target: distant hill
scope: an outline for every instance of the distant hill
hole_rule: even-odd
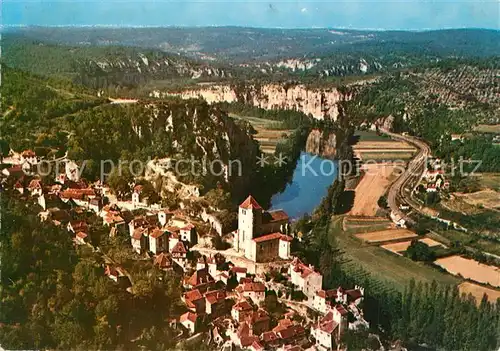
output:
[[[177,28],[98,28],[78,27],[58,28],[28,27],[11,30],[28,38],[67,45],[90,46],[134,46],[143,48],[158,49],[166,52],[179,53],[206,60],[226,60],[242,62],[263,61],[293,57],[313,57],[336,53],[369,52],[376,55],[383,55],[397,52],[409,54],[421,54],[437,56],[479,57],[500,55],[500,31],[480,29],[453,29],[415,32],[409,31],[381,31],[330,29],[276,29],[233,27]]]

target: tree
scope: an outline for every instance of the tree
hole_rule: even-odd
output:
[[[108,183],[110,187],[119,199],[122,199],[131,194],[131,184],[133,183],[134,179],[128,167],[114,167],[111,172],[108,178]]]
[[[420,261],[431,262],[435,259],[435,255],[432,249],[426,244],[418,240],[414,239],[406,251],[405,255],[415,261]]]
[[[0,139],[0,163],[3,162],[3,158],[8,156],[10,149],[9,143],[5,140],[4,139]]]

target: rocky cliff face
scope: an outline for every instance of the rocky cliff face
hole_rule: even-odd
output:
[[[223,112],[200,101],[180,101],[139,104],[131,115],[131,127],[138,138],[153,150],[163,149],[161,157],[169,157],[168,167],[164,167],[165,177],[171,171],[175,171],[177,179],[183,183],[203,185],[205,189],[212,187],[218,182],[222,184],[227,183],[232,190],[245,189],[253,175],[258,146],[252,137]]]
[[[163,93],[156,91],[151,93],[151,97],[161,97],[167,95],[173,95],[178,96],[184,99],[195,98],[201,98],[205,100],[210,104],[220,102],[241,102],[265,109],[281,109],[296,110],[312,116],[317,119],[325,119],[336,120],[339,114],[337,103],[351,97],[334,88],[330,89],[315,89],[309,88],[304,85],[267,84],[262,86],[252,85],[239,86],[223,85],[213,85],[197,89],[188,90],[177,93]]]
[[[334,158],[336,155],[336,136],[333,132],[326,135],[319,129],[315,129],[310,132],[306,144],[306,152],[314,154],[327,158]]]

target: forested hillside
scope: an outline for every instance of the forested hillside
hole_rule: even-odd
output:
[[[129,272],[135,283],[132,295],[104,275],[104,259],[100,253],[94,252],[88,247],[76,249],[67,231],[48,222],[42,223],[36,215],[37,210],[4,193],[0,198],[2,225],[0,236],[0,254],[2,258],[2,269],[0,293],[1,306],[0,311],[0,344],[9,349],[94,349],[137,348],[141,346],[151,349],[165,349],[171,347],[174,333],[168,326],[168,319],[179,307],[179,286],[173,283],[179,278],[153,268],[149,262],[129,268]],[[102,250],[108,252],[110,245],[127,253],[125,242],[113,241],[107,237],[109,231],[97,224],[91,226],[91,235],[101,237],[103,241]]]
[[[356,98],[349,103],[354,115],[364,116],[366,120],[379,120],[397,132],[407,132],[420,137],[429,142],[434,154],[446,160],[463,158],[467,159],[484,160],[480,170],[490,172],[500,170],[500,150],[493,141],[493,135],[472,132],[475,126],[480,123],[498,123],[498,111],[500,104],[498,98],[500,91],[496,77],[500,74],[500,66],[497,58],[486,60],[466,61],[454,60],[441,62],[423,69],[416,69],[384,77],[371,84],[356,87]],[[463,135],[468,132],[468,137],[460,141],[452,141],[452,135]]]
[[[8,108],[3,113],[0,128],[2,138],[16,151],[32,148],[44,157],[62,156],[67,152],[69,158],[78,161],[89,160],[84,175],[93,180],[99,176],[101,159],[114,161],[138,159],[144,161],[155,158],[194,159],[199,161],[206,157],[208,163],[218,158],[227,165],[230,160],[241,160],[243,176],[233,178],[232,186],[243,191],[253,173],[255,157],[259,147],[251,137],[251,130],[243,122],[240,126],[227,116],[226,112],[217,107],[210,107],[205,101],[171,99],[151,102],[141,101],[135,104],[112,104],[107,101],[90,95],[70,84],[64,85],[50,83],[41,78],[7,68],[4,73],[5,84],[1,87],[3,103]],[[208,188],[214,187],[217,181],[222,181],[222,177],[199,176],[186,175],[183,180],[189,183],[197,183]]]
[[[231,72],[219,65],[201,63],[177,55],[169,54],[156,50],[114,46],[68,46],[53,44],[43,41],[27,39],[21,36],[13,34],[6,34],[2,40],[2,45],[5,53],[2,57],[2,61],[11,67],[36,74],[47,76],[57,76],[69,79],[76,83],[95,89],[134,88],[149,81],[180,80],[186,85],[191,80],[209,78],[214,79],[231,77]]]
[[[494,30],[472,29],[456,29],[414,32],[410,31],[378,31],[323,28],[311,29],[284,29],[229,27],[183,28],[45,28],[27,27],[16,31],[28,38],[69,45],[117,45],[159,49],[166,52],[181,53],[203,59],[241,62],[258,61],[262,62],[276,59],[323,56],[333,53],[337,55],[358,52],[366,54],[387,55],[391,53],[407,54],[411,55],[418,54],[437,56],[474,57],[500,55],[500,33]]]

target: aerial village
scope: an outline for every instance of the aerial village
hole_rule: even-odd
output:
[[[250,194],[238,207],[238,229],[223,234],[223,227],[212,213],[203,212],[195,217],[181,208],[174,211],[145,203],[141,195],[142,185],[131,185],[133,195],[125,201],[119,201],[112,195],[108,186],[99,182],[88,184],[84,179],[78,179],[76,170],[66,167],[65,173],[58,175],[52,185],[43,184],[41,178],[26,170],[40,161],[32,151],[26,150],[20,156],[19,163],[2,171],[2,182],[4,190],[10,186],[24,199],[38,204],[40,221],[50,221],[66,229],[76,245],[86,245],[97,251],[89,239],[88,224],[83,220],[75,220],[75,214],[84,212],[101,219],[104,226],[109,229],[109,237],[122,236],[130,239],[130,249],[143,259],[151,260],[158,269],[175,272],[181,276],[182,292],[181,300],[185,305],[185,312],[171,321],[172,327],[179,331],[179,341],[205,337],[213,347],[223,350],[326,350],[339,349],[341,336],[348,330],[369,327],[363,316],[364,288],[359,286],[348,289],[343,287],[331,290],[323,290],[323,277],[315,268],[292,256],[290,248],[292,241],[301,239],[291,233],[289,216],[282,210],[265,211]],[[131,284],[123,267],[106,261],[101,273],[131,293]],[[210,244],[210,235],[221,235],[231,238],[230,248],[218,251]],[[265,303],[267,295],[273,295],[282,308],[278,319],[272,319]],[[200,229],[209,226],[209,235]]]

